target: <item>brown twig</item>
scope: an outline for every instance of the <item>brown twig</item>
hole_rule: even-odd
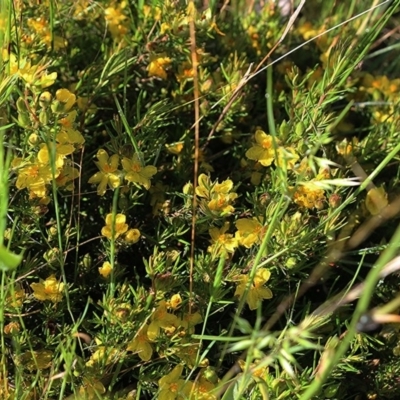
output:
[[[196,10],[195,5],[193,0],[189,2],[188,12],[189,16],[190,40],[193,75],[194,97],[194,105],[195,111],[194,115],[195,119],[194,125],[195,133],[194,169],[193,190],[192,214],[191,239],[190,266],[189,287],[189,316],[191,312],[192,301],[191,297],[193,292],[193,277],[194,265],[195,243],[196,231],[195,227],[196,223],[196,214],[197,200],[195,194],[195,190],[197,186],[197,180],[199,160],[199,132],[200,110],[199,98],[200,96],[198,77],[198,65],[196,43],[195,18]]]

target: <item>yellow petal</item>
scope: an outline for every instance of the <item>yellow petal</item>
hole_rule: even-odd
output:
[[[262,284],[266,282],[270,279],[270,276],[271,274],[269,270],[265,268],[261,268],[257,270],[254,282],[255,286],[256,285]]]
[[[259,304],[259,298],[255,290],[250,290],[247,296],[246,300],[248,304],[250,310],[254,310],[258,308]]]
[[[119,160],[119,156],[115,154],[113,155],[112,155],[108,161],[109,161],[109,164],[113,170],[116,170],[118,168]]]
[[[246,151],[246,156],[248,159],[257,161],[262,158],[263,152],[264,154],[264,150],[262,147],[258,146],[254,146],[252,147]]]
[[[371,214],[372,215],[376,215],[380,214],[383,209],[388,205],[388,200],[387,198],[388,196],[383,187],[378,187],[380,188],[374,188],[368,191],[365,201],[365,205],[367,209]]]
[[[257,297],[260,299],[271,299],[273,296],[272,292],[269,288],[265,287],[260,287],[255,290],[256,292]]]
[[[140,174],[146,178],[150,178],[157,173],[157,168],[154,166],[146,166],[141,170]]]
[[[200,176],[198,178],[198,185],[208,189],[209,188],[211,184],[210,183],[210,177],[205,174],[200,174]]]
[[[230,180],[226,180],[221,183],[214,186],[213,190],[218,193],[222,193],[226,194],[227,193],[231,190],[233,186],[233,182]]]
[[[131,244],[137,243],[140,238],[140,231],[137,229],[131,229],[127,231],[125,235],[125,241],[129,242]]]
[[[155,341],[156,339],[159,335],[160,327],[158,321],[153,321],[148,325],[147,335],[150,341]]]
[[[272,146],[272,136],[267,134],[261,130],[257,130],[255,133],[255,138],[257,143],[265,148]]]
[[[97,153],[98,162],[102,169],[107,162],[109,157],[107,153],[104,149],[100,149]]]
[[[151,344],[145,341],[142,341],[138,347],[138,356],[144,361],[148,361],[151,359],[153,351]]]
[[[101,180],[99,184],[97,189],[97,193],[99,196],[103,196],[106,192],[107,185],[108,179],[106,175],[104,174],[101,175]]]

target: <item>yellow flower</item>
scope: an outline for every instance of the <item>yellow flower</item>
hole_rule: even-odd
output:
[[[179,293],[171,296],[171,298],[168,302],[168,307],[173,309],[174,310],[178,309],[181,305],[182,303],[182,299]]]
[[[336,145],[336,149],[338,153],[339,154],[345,156],[351,156],[359,143],[358,138],[354,137],[353,137],[350,143],[346,138]]]
[[[173,332],[179,324],[179,318],[173,314],[167,312],[167,301],[163,300],[159,302],[158,306],[153,313],[151,317],[151,322],[148,328],[148,334],[149,340],[154,341],[156,340],[160,333],[160,328],[170,332]]]
[[[264,133],[263,131],[257,130],[255,134],[256,145],[247,150],[246,155],[247,159],[258,161],[261,165],[266,166],[270,166],[274,160],[275,156],[275,152],[274,148],[273,137]]]
[[[176,74],[176,78],[179,83],[184,83],[189,80],[192,80],[194,75],[194,70],[191,63],[189,62],[184,62],[183,64],[179,65],[178,69],[178,73]]]
[[[383,186],[378,188],[376,187],[369,190],[366,196],[365,203],[366,208],[372,215],[376,215],[380,214],[383,209],[388,205],[388,196]]]
[[[44,44],[46,44],[49,48],[53,39],[55,51],[65,47],[65,41],[62,37],[55,35],[53,37],[49,26],[48,19],[42,17],[38,18],[28,18],[27,22],[29,27],[34,31]]]
[[[235,224],[238,230],[235,234],[235,238],[239,244],[245,246],[243,247],[250,248],[254,244],[258,244],[261,242],[265,229],[261,223],[255,218],[251,219],[240,219],[235,222]]]
[[[40,301],[50,300],[54,303],[60,302],[62,299],[62,293],[64,289],[64,283],[58,281],[54,274],[45,279],[44,281],[40,279],[40,283],[33,283],[29,286],[33,289],[34,293],[33,292],[34,297]]]
[[[60,146],[62,145],[67,146],[65,145],[73,146],[74,150],[80,148],[84,144],[85,140],[81,133],[75,129],[73,129],[74,122],[77,112],[74,110],[67,114],[67,116],[59,120],[58,122],[62,127],[60,132],[56,135],[56,140]]]
[[[23,288],[18,284],[16,284],[14,288],[10,291],[10,293],[6,298],[5,304],[6,302],[6,307],[14,308],[18,308],[22,306],[23,304],[23,300],[25,299],[26,295],[26,294]]]
[[[39,163],[28,163],[22,166],[18,171],[18,177],[15,184],[18,189],[27,188],[30,192],[31,198],[36,197],[45,197],[47,192],[46,185],[52,181],[52,175],[51,166]],[[55,177],[56,179],[58,175],[57,171]]]
[[[158,399],[161,400],[169,400],[182,399],[187,398],[190,392],[191,383],[187,382],[183,379],[180,379],[183,369],[183,365],[179,364],[168,374],[159,379],[158,383],[160,391],[159,390]]]
[[[98,268],[100,275],[101,275],[105,278],[107,278],[111,273],[112,269],[113,269],[111,264],[109,264],[111,263],[107,261],[103,263],[102,267],[100,267]]]
[[[62,89],[57,90],[55,99],[51,106],[53,112],[58,113],[65,113],[69,112],[76,101],[76,95],[71,92],[67,89],[64,88]]]
[[[323,208],[323,204],[325,200],[324,191],[318,187],[310,181],[303,185],[299,186],[294,194],[293,198],[295,203],[302,207],[309,208],[309,209],[314,208],[320,209]]]
[[[252,282],[246,295],[246,301],[249,306],[250,310],[255,310],[263,299],[272,299],[272,293],[270,289],[263,285],[269,280],[271,274],[269,270],[264,268],[259,268],[256,272],[253,282]],[[239,275],[236,280],[237,280],[238,284],[234,295],[241,297],[244,295],[250,276],[248,275]]]
[[[19,332],[21,328],[20,324],[18,322],[14,321],[5,325],[3,331],[6,335],[15,334]]]
[[[126,216],[123,214],[117,214],[115,215],[114,226],[114,239],[116,239],[123,234],[128,231],[128,225],[124,222],[126,222]],[[110,241],[113,237],[113,228],[112,230],[113,222],[113,213],[108,213],[105,220],[107,225],[103,227],[101,231],[102,235],[107,237]]]
[[[199,379],[195,381],[192,387],[189,398],[191,400],[217,400],[217,399],[216,395],[212,393],[216,386],[212,383],[208,381],[207,381],[205,377],[200,377]]]
[[[53,162],[57,172],[63,167],[66,156],[72,154],[74,150],[75,150],[73,146],[61,146],[57,143],[54,147],[54,143],[44,144],[44,143],[40,145],[40,150],[38,151],[37,158],[40,164],[45,165],[51,165]],[[51,157],[54,156],[54,159]]]
[[[98,161],[95,163],[100,171],[95,174],[89,179],[88,183],[93,184],[91,183],[99,184],[97,190],[97,194],[101,196],[105,194],[107,185],[112,189],[117,188],[120,184],[120,178],[118,169],[119,159],[118,155],[113,155],[109,157],[106,151],[102,149],[100,149],[97,154]]]
[[[235,193],[231,193],[228,195],[224,195],[220,194],[214,195],[212,200],[208,203],[208,208],[212,211],[218,213],[225,216],[226,215],[232,214],[234,211],[234,207],[230,204],[233,200],[237,198],[237,194]]]
[[[209,209],[213,211],[217,211],[222,212],[223,215],[229,214],[233,212],[234,208],[229,204],[238,197],[237,193],[233,192],[234,193],[229,193],[233,187],[233,182],[229,179],[220,183],[216,183],[213,187],[212,194],[212,198],[208,204]]]
[[[165,68],[169,66],[171,64],[171,60],[169,57],[159,56],[160,57],[156,57],[152,58],[147,68],[148,73],[149,77],[155,76],[165,80],[167,79],[167,74]]]
[[[138,242],[140,238],[141,235],[139,230],[137,229],[130,229],[126,232],[124,240],[129,244],[133,244]]]
[[[229,228],[229,222],[225,222],[224,226],[220,228],[214,227],[210,228],[209,233],[211,237],[211,247],[210,245],[207,251],[217,256],[222,255],[224,252],[226,255],[230,253],[234,253],[234,252],[238,245],[237,240],[232,234],[226,233]]]
[[[39,350],[37,351],[28,351],[22,354],[18,362],[22,364],[26,368],[31,371],[41,370],[48,369],[52,365],[53,357],[53,352],[49,350]]]
[[[184,147],[184,142],[182,141],[171,144],[165,144],[165,146],[168,152],[175,155],[179,155],[182,151]]]
[[[118,355],[118,350],[112,347],[107,347],[101,344],[103,343],[97,337],[95,340],[97,346],[96,351],[92,354],[90,358],[85,365],[89,367],[94,367],[99,364],[105,366],[103,365],[108,365],[112,363],[117,359]]]
[[[147,189],[149,189],[151,184],[150,180],[152,176],[157,173],[157,168],[153,166],[145,166],[143,167],[138,155],[134,154],[131,160],[125,157],[122,159],[122,163],[123,169],[128,173],[124,176],[126,180],[132,183],[136,183],[143,186]]]
[[[208,358],[203,358],[200,364],[196,365],[197,357],[199,352],[200,344],[199,342],[193,342],[193,340],[188,338],[181,339],[180,346],[176,346],[176,354],[182,361],[186,365],[190,368],[194,367],[192,366],[204,367],[208,366],[209,362]]]
[[[77,178],[79,177],[79,173],[78,169],[73,167],[69,165],[64,165],[63,169],[60,171],[59,175],[56,179],[56,183],[58,187],[65,187],[66,190],[71,190],[71,192],[74,188],[74,186],[73,181]]]
[[[299,159],[299,155],[296,152],[294,148],[290,147],[285,148],[283,147],[278,147],[277,152],[277,159],[275,160],[275,164],[279,167],[284,168],[288,170],[293,170],[294,166]]]
[[[198,185],[195,190],[195,192],[197,196],[202,197],[208,199],[210,198],[210,194],[212,190],[212,184],[209,176],[205,174],[200,174],[198,178]]]
[[[229,179],[224,181],[220,183],[215,183],[211,182],[210,177],[204,174],[201,174],[198,179],[198,185],[195,191],[198,196],[204,198],[207,202],[207,208],[211,211],[218,214],[225,215],[231,214],[234,210],[234,207],[230,204],[239,196],[234,192],[230,193],[233,187],[233,182]]]
[[[147,333],[149,325],[145,324],[147,325],[142,326],[127,347],[127,351],[131,351],[138,354],[142,361],[146,361],[150,360],[153,353],[153,349],[151,344]]]
[[[121,4],[115,7],[107,7],[105,10],[105,18],[109,29],[113,39],[117,40],[121,40],[123,36],[127,34],[128,30],[128,20],[127,22],[128,17],[124,15],[122,10],[124,9],[127,3],[124,0]]]
[[[249,366],[244,360],[240,359],[242,360],[238,360],[238,363],[243,372],[248,373],[250,373],[253,378],[260,378],[262,379],[268,374],[269,370],[268,366],[258,367],[259,362],[251,363]]]
[[[105,394],[106,390],[102,382],[96,379],[83,377],[85,378],[83,378],[82,386],[79,387],[79,398],[81,398],[87,400],[93,400],[101,398],[100,395]]]
[[[180,320],[179,325],[184,328],[184,332],[186,335],[186,333],[190,334],[194,333],[194,326],[204,321],[199,311],[194,313],[188,314],[188,313],[183,315],[182,319]]]

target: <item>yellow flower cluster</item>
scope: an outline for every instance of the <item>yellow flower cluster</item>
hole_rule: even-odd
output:
[[[263,299],[271,299],[273,295],[270,289],[263,285],[270,279],[271,274],[269,270],[264,268],[259,268],[256,272],[255,276],[251,284],[248,283],[250,278],[250,274],[244,275],[238,275],[235,280],[239,283],[237,287],[234,295],[239,297],[246,296],[245,298],[250,310],[257,309]],[[249,288],[246,293],[246,289],[249,284]]]
[[[157,173],[157,168],[153,166],[143,166],[142,162],[136,152],[131,159],[124,157],[121,162],[124,171],[118,170],[120,159],[117,154],[110,156],[104,149],[100,149],[97,153],[97,160],[95,163],[99,170],[99,171],[90,178],[88,182],[92,184],[98,184],[97,193],[99,196],[103,196],[106,192],[107,186],[112,189],[119,187],[123,178],[130,183],[137,184],[149,189],[151,185],[150,178]]]
[[[234,212],[234,208],[231,203],[238,197],[237,193],[231,191],[233,187],[233,182],[229,179],[220,183],[216,182],[211,182],[210,177],[204,174],[201,174],[198,179],[198,185],[195,190],[196,195],[201,198],[200,207],[206,212],[211,212],[212,215],[217,216],[223,216],[228,215]]]
[[[18,118],[19,124],[27,130],[33,130],[28,139],[32,150],[27,158],[15,158],[12,163],[12,167],[17,171],[16,188],[21,189],[27,188],[30,199],[39,198],[41,203],[46,204],[51,200],[47,197],[49,186],[54,180],[58,188],[64,188],[71,191],[75,188],[73,182],[79,175],[79,170],[73,166],[72,162],[68,157],[81,148],[85,141],[81,133],[73,127],[77,114],[72,108],[76,102],[76,96],[66,89],[58,89],[54,100],[49,92],[42,92],[37,99],[40,106],[40,113],[35,113],[30,107],[26,99],[21,98],[17,100]],[[48,136],[44,137],[33,127],[41,128],[48,132]],[[48,131],[48,125],[54,125],[52,129]]]
[[[217,396],[213,392],[216,388],[216,384],[207,380],[204,374],[194,381],[185,380],[181,378],[184,366],[182,364],[178,364],[173,368],[171,372],[158,380],[159,388],[159,393],[157,398],[160,400],[176,400],[180,399],[197,400],[216,400]]]
[[[30,88],[36,92],[53,85],[57,77],[57,73],[53,72],[49,74],[47,70],[48,65],[36,64],[32,64],[30,60],[24,57],[17,58],[16,54],[10,53],[3,49],[2,54],[3,60],[6,64],[5,73],[11,77],[16,76],[22,79],[28,88]]]
[[[167,74],[166,69],[171,63],[171,59],[170,58],[163,55],[158,55],[152,57],[148,66],[147,69],[149,77],[158,77],[164,80],[168,79],[167,78]]]
[[[33,42],[37,37],[44,44],[48,47],[50,47],[53,39],[53,46],[56,51],[65,47],[67,43],[66,40],[59,36],[53,34],[49,25],[49,19],[42,17],[39,18],[29,18],[27,22],[28,27],[30,28],[32,33],[28,35],[23,36],[23,40],[29,42]]]
[[[104,365],[108,365],[112,363],[116,358],[118,354],[118,352],[115,348],[106,346],[102,344],[101,340],[100,340],[96,338],[95,341],[97,347],[96,348],[95,352],[91,355],[90,359],[86,362],[86,366],[90,367],[94,367],[99,363],[103,363]]]
[[[116,1],[112,1],[109,6],[105,9],[104,14],[107,25],[110,32],[114,40],[121,40],[128,33],[129,29],[129,21],[128,17],[124,14],[124,10],[127,5],[127,1],[121,1],[118,5]]]
[[[64,283],[60,282],[55,276],[56,275],[52,275],[45,279],[47,280],[42,280],[38,283],[33,283],[30,285],[33,291],[33,295],[37,300],[42,301],[50,300],[54,303],[60,302],[62,300],[62,296],[64,288]]]
[[[260,244],[263,236],[265,232],[265,228],[257,218],[248,219],[244,218],[242,219],[238,219],[235,223],[237,230],[234,235],[226,232],[231,228],[229,222],[225,222],[221,228],[216,227],[212,227],[208,230],[211,237],[211,244],[208,249],[209,252],[218,257],[224,254],[227,256],[234,253],[235,249],[240,245],[249,248],[256,244]]]
[[[153,354],[153,343],[157,341],[162,332],[169,336],[176,334],[183,340],[185,335],[193,333],[193,327],[202,322],[202,317],[198,312],[190,314],[186,312],[181,318],[167,310],[175,311],[180,305],[182,300],[179,295],[173,295],[169,301],[161,300],[153,311],[149,323],[143,324],[128,345],[126,350],[136,353],[144,361],[149,361]],[[193,354],[186,359],[187,363],[194,364],[197,354]],[[183,351],[182,350],[178,356],[184,359],[190,349]]]
[[[360,90],[365,92],[371,94],[375,101],[383,100],[387,100],[396,101],[400,90],[400,78],[390,80],[386,75],[374,76],[368,73],[364,73],[361,82]]]
[[[362,73],[361,83],[358,96],[364,97],[363,95],[367,94],[372,97],[373,101],[387,103],[384,107],[381,105],[375,108],[372,114],[373,121],[376,123],[387,123],[399,125],[399,119],[395,104],[398,102],[398,94],[400,90],[400,78],[390,80],[386,75],[374,76],[368,73]]]
[[[259,162],[263,166],[270,166],[274,161],[277,166],[290,170],[293,168],[299,157],[294,148],[290,147],[286,148],[279,146],[277,139],[274,143],[274,138],[261,130],[257,130],[255,133],[255,138],[256,144],[246,151],[246,158]]]
[[[126,243],[133,244],[137,242],[140,238],[140,231],[137,229],[130,229],[126,223],[126,216],[123,214],[116,214],[113,221],[113,213],[108,213],[105,219],[106,224],[101,231],[102,235],[106,237],[110,240],[119,238],[122,235],[124,235],[124,240]]]
[[[141,236],[139,229],[134,228],[129,230],[129,226],[126,223],[126,216],[123,214],[116,214],[113,220],[113,213],[108,213],[105,219],[106,225],[102,228],[101,233],[105,237],[110,240],[116,240],[123,236],[123,243],[126,245],[131,245],[138,242]],[[112,272],[114,266],[108,261],[104,261],[102,266],[98,268],[99,274],[103,276],[103,278],[108,278]]]
[[[323,190],[311,181],[299,186],[294,194],[293,199],[295,203],[302,207],[312,209],[312,208],[321,209],[323,208],[326,198]]]

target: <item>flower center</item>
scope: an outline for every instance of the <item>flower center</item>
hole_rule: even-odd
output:
[[[269,138],[265,139],[262,142],[262,146],[264,149],[268,149],[271,148],[272,142],[273,141]]]
[[[115,172],[116,168],[115,168],[108,164],[105,164],[103,169],[105,173],[111,173]]]
[[[38,176],[39,172],[39,167],[37,166],[33,166],[31,167],[30,167],[28,171],[28,175],[32,177],[32,178],[36,178]]]
[[[132,168],[131,166],[132,171],[137,173],[141,171],[141,166],[138,164],[134,164],[136,163],[132,164]]]

